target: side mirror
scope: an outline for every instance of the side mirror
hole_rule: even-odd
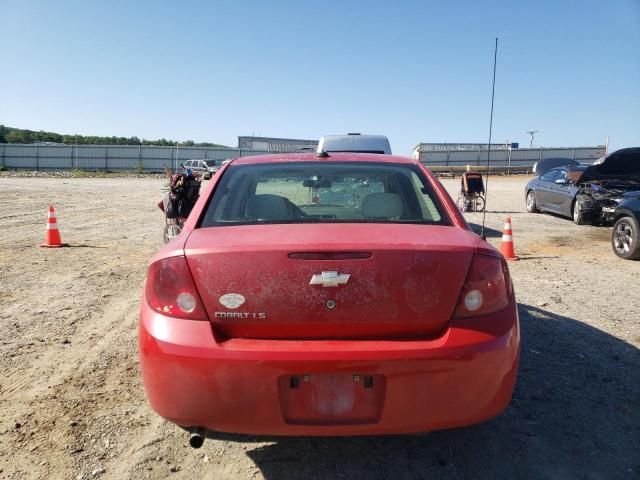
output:
[[[557,179],[556,178],[555,183],[561,185],[566,185],[568,183],[566,179]]]

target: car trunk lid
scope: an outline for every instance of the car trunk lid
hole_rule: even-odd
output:
[[[474,251],[472,233],[458,227],[394,224],[290,224],[286,225],[254,225],[204,228],[194,230],[187,241],[185,251],[189,266],[215,331],[223,336],[268,339],[336,339],[433,337],[446,327],[456,306]]]

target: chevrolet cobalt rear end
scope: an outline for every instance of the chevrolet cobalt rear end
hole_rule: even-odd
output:
[[[419,432],[478,423],[499,414],[509,403],[516,378],[520,340],[515,297],[506,263],[496,250],[473,233],[439,182],[420,163],[401,157],[351,153],[335,153],[318,159],[314,154],[245,157],[225,165],[202,194],[180,236],[165,246],[151,262],[141,303],[139,343],[143,381],[151,406],[161,416],[195,433],[191,444],[199,446],[203,437],[218,432],[273,435],[359,435]]]

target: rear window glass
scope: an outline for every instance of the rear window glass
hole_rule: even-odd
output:
[[[272,223],[404,223],[449,224],[443,214],[443,210],[428,181],[416,166],[378,163],[349,163],[306,162],[272,164],[234,165],[227,169],[217,186],[199,227]]]

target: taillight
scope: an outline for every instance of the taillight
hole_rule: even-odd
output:
[[[458,318],[472,317],[490,314],[504,309],[508,305],[511,295],[511,283],[507,265],[501,258],[485,255],[475,255],[453,317]]]
[[[150,265],[145,286],[145,294],[148,304],[155,310],[164,315],[186,319],[197,320],[207,320],[206,314],[192,278],[185,258],[180,256],[160,260]]]

